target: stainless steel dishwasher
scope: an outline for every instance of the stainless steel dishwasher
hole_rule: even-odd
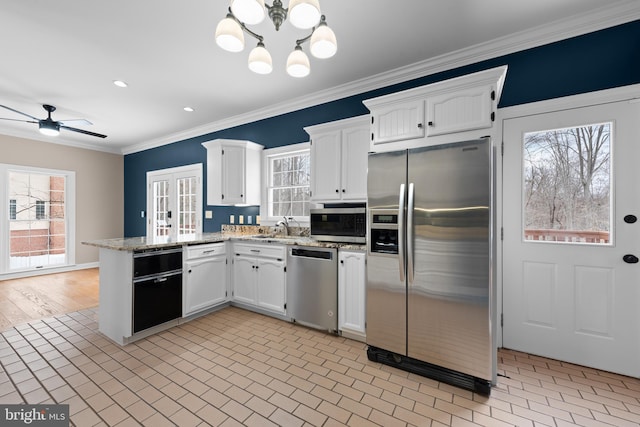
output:
[[[337,277],[337,250],[333,248],[323,248],[292,246],[287,250],[287,311],[293,322],[314,328],[328,331],[332,333],[337,333],[338,327],[338,300]]]

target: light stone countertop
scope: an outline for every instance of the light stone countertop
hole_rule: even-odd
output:
[[[222,232],[203,233],[179,239],[136,237],[118,238],[84,241],[83,244],[100,248],[122,251],[134,251],[159,248],[164,248],[229,241],[244,241],[252,243],[297,245],[302,246],[330,248],[337,248],[349,250],[366,250],[366,245],[362,244],[327,242],[318,241],[311,238],[303,232],[298,235],[291,235],[275,234],[270,227],[246,226],[224,226]]]

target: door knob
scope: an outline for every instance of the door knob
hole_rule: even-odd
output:
[[[625,263],[634,264],[639,262],[639,258],[634,255],[631,254],[627,254],[623,256],[623,260]]]

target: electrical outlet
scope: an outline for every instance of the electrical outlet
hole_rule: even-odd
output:
[[[205,219],[213,219],[213,212],[210,210],[206,210],[205,213]]]
[[[244,224],[244,215],[240,215],[238,216],[239,222],[239,224]]]
[[[256,218],[256,224],[259,225],[260,223],[260,215],[257,215]]]
[[[235,217],[234,215],[230,215],[229,218],[229,222],[230,224],[234,224],[235,222]]]
[[[247,224],[251,224],[252,222],[252,217],[253,216],[249,215],[247,217]]]

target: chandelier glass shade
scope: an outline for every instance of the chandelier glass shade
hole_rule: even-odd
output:
[[[318,0],[290,0],[289,5],[289,18],[291,22],[296,28],[303,29],[311,29],[319,22],[321,17],[320,8]]]
[[[220,21],[216,29],[216,41],[219,46],[224,49],[231,52],[239,52],[243,50],[245,45],[244,38],[244,34],[241,26],[237,21],[229,17],[227,17]]]
[[[262,42],[259,42],[257,46],[251,51],[248,60],[248,65],[250,70],[255,72],[259,74],[269,74],[273,70],[271,54],[267,51]]]
[[[301,46],[296,46],[293,52],[290,53],[287,60],[286,69],[288,74],[294,77],[306,77],[310,72],[310,64],[308,56],[303,52]]]
[[[302,49],[302,44],[310,41],[310,53],[317,58],[324,59],[332,57],[337,51],[337,43],[335,34],[326,23],[325,16],[321,14],[319,0],[290,0],[288,8],[284,8],[281,0],[274,0],[272,5],[265,4],[264,0],[232,0],[226,17],[218,23],[215,34],[216,42],[222,49],[232,52],[239,52],[243,50],[245,45],[244,37],[245,33],[257,39],[257,45],[250,53],[248,60],[249,69],[260,74],[269,74],[273,69],[271,56],[264,44],[264,37],[250,30],[246,25],[254,25],[259,23],[268,15],[277,31],[288,17],[291,24],[300,29],[310,29],[311,33],[304,37],[295,41],[295,47],[287,59],[286,71],[293,77],[304,77],[310,73],[310,64],[309,59]]]
[[[253,25],[258,24],[263,21],[266,15],[265,10],[265,5],[263,0],[232,0],[230,7],[232,12],[239,20],[247,25]]]

